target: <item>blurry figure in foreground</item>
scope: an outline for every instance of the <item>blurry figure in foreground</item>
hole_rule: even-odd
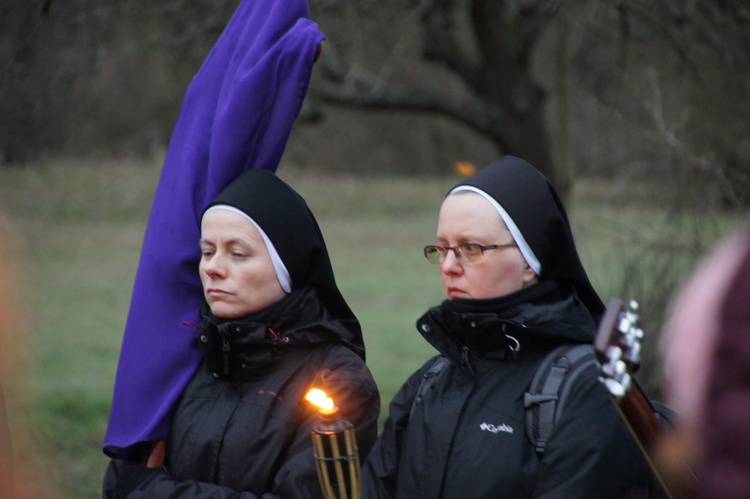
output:
[[[0,247],[0,498],[13,497],[12,451],[9,426],[7,418],[3,388],[3,381],[13,359],[9,355],[12,350],[9,345],[10,329],[10,308],[8,304],[9,293],[10,269],[6,262],[4,253]]]
[[[14,264],[13,253],[6,242],[18,240],[17,234],[4,225],[0,216],[0,499],[22,499],[48,496],[44,491],[46,480],[38,474],[35,463],[29,460],[31,456],[26,448],[22,459],[13,451],[21,449],[25,435],[13,419],[13,407],[17,405],[19,392],[14,381],[22,377],[26,368],[20,348],[29,337],[29,332],[24,326],[24,321],[28,316],[24,307],[22,286]]]
[[[681,415],[673,437],[666,439],[661,447],[660,458],[664,469],[673,476],[674,481],[684,484],[686,497],[746,498],[750,489],[750,343],[750,225],[723,241],[693,274],[675,300],[664,331],[665,351],[665,389],[668,402]]]

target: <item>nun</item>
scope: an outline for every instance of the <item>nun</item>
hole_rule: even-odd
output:
[[[360,456],[366,456],[376,438],[380,395],[365,362],[365,352],[360,325],[337,287],[325,243],[315,218],[302,197],[276,175],[264,170],[249,170],[228,186],[202,213],[199,274],[203,285],[204,301],[194,335],[204,357],[176,406],[161,466],[146,466],[140,460],[112,460],[105,476],[104,497],[265,497],[322,497],[313,451],[311,431],[318,421],[317,409],[304,399],[308,390],[319,387],[334,400],[342,415],[354,425]]]
[[[559,345],[592,343],[604,307],[581,264],[564,206],[551,183],[526,161],[506,155],[454,187],[443,201],[439,214],[436,244],[424,247],[425,258],[439,269],[445,300],[417,319],[417,330],[439,353],[445,367],[435,371],[435,358],[428,361],[408,379],[391,402],[385,428],[363,466],[363,497],[500,498],[576,498],[629,497],[645,489],[649,473],[641,453],[598,380],[598,370],[593,365],[577,378],[543,451],[539,452],[527,435],[524,396],[540,363]],[[428,390],[423,389],[425,377],[434,377]]]

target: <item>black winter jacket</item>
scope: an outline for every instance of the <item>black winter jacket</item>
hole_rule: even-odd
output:
[[[318,422],[317,411],[303,398],[311,387],[322,388],[335,401],[341,412],[355,427],[360,457],[364,458],[376,439],[379,408],[379,395],[371,374],[362,359],[347,342],[346,323],[330,320],[318,301],[314,290],[307,288],[300,305],[272,323],[228,322],[216,324],[205,318],[197,338],[204,349],[204,361],[189,384],[177,406],[170,436],[167,441],[165,472],[150,475],[128,498],[241,498],[270,497],[299,498],[322,497],[313,456],[311,430]],[[113,460],[105,483],[105,493],[116,482],[122,463]]]
[[[393,399],[383,432],[363,467],[363,498],[382,498],[616,498],[645,489],[649,474],[643,457],[598,380],[598,374],[595,368],[581,376],[570,394],[563,414],[556,424],[543,455],[537,454],[527,434],[524,395],[540,362],[553,349],[563,343],[592,342],[594,323],[586,308],[575,297],[559,298],[555,284],[545,283],[521,292],[532,301],[486,311],[486,307],[457,306],[449,301],[432,309],[417,322],[418,329],[450,362],[418,404],[414,404],[415,394],[433,360],[414,373]]]

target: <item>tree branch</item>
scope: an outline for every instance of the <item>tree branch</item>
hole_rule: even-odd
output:
[[[472,89],[478,86],[480,68],[477,61],[473,60],[468,50],[463,48],[457,37],[454,19],[454,6],[452,0],[436,0],[424,6],[422,18],[423,36],[423,54],[426,60],[443,64],[450,70],[464,80]]]
[[[502,146],[498,132],[502,124],[510,121],[508,114],[484,102],[473,99],[458,98],[454,96],[439,95],[422,89],[397,88],[392,85],[385,87],[369,87],[365,78],[359,78],[356,85],[345,86],[327,81],[317,82],[310,91],[312,95],[326,102],[337,105],[355,106],[361,108],[429,113],[440,115],[453,119],[466,125],[480,133],[489,137]]]
[[[689,164],[700,170],[708,172],[715,178],[717,184],[728,201],[738,207],[742,206],[741,196],[738,191],[748,185],[748,175],[743,176],[740,182],[734,182],[729,177],[724,167],[717,162],[693,152],[678,138],[677,134],[669,125],[664,116],[662,101],[662,91],[656,78],[652,72],[649,76],[649,81],[652,91],[652,98],[651,115],[659,135],[671,150],[675,151]]]

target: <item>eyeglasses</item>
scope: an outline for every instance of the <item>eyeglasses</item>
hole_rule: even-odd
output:
[[[449,250],[453,251],[457,260],[461,263],[465,263],[476,262],[481,260],[485,251],[493,249],[501,249],[515,247],[515,243],[487,245],[483,245],[476,243],[465,243],[450,247],[431,245],[425,246],[424,250],[424,254],[427,260],[433,264],[439,264],[443,263]]]

